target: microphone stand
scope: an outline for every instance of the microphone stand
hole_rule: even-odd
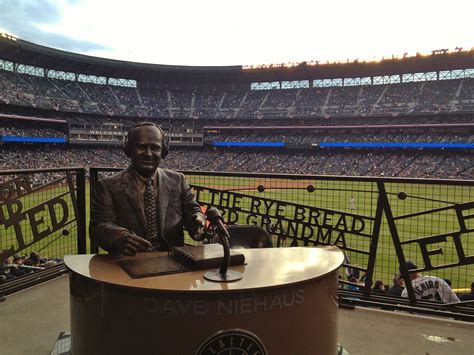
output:
[[[242,273],[232,270],[228,270],[230,263],[230,248],[229,241],[230,237],[227,230],[222,222],[222,217],[219,211],[215,208],[210,208],[207,212],[207,216],[213,225],[223,247],[224,256],[219,270],[209,271],[204,274],[204,278],[210,281],[219,282],[228,282],[240,280],[243,276]]]

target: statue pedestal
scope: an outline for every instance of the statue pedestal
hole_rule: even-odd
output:
[[[337,270],[343,260],[343,254],[335,247],[310,248],[243,249],[247,264],[229,268],[243,273],[242,280],[226,283],[218,283],[204,279],[205,270],[132,280],[116,261],[126,258],[106,255],[86,255],[66,256],[65,262],[70,271],[70,286],[72,353],[76,355],[96,353],[105,354],[139,353],[148,354],[225,354],[227,349],[232,349],[237,354],[244,350],[250,354],[336,354],[338,349],[337,340],[337,293],[338,283]],[[139,254],[135,258],[145,258],[164,254],[159,252]]]

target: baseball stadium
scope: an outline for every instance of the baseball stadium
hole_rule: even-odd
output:
[[[374,354],[384,347],[369,334],[379,332],[384,344],[404,330],[426,334],[416,351],[433,354],[471,354],[474,317],[474,120],[474,49],[435,50],[431,53],[389,58],[377,61],[307,62],[245,66],[187,66],[150,64],[102,58],[65,51],[25,41],[7,33],[0,33],[0,249],[2,265],[0,276],[0,313],[17,333],[26,321],[18,312],[38,313],[38,334],[27,334],[32,340],[21,344],[17,336],[3,342],[12,353],[70,353],[56,348],[62,339],[69,339],[68,269],[64,262],[65,256],[107,253],[88,237],[91,206],[100,181],[130,165],[123,148],[129,129],[142,121],[159,125],[168,139],[169,153],[159,167],[182,172],[203,211],[217,207],[225,225],[259,226],[269,236],[272,248],[338,248],[344,258],[338,273],[337,301],[339,317],[339,353]],[[408,261],[415,265],[416,271],[443,280],[455,295],[457,302],[418,298],[410,281]],[[198,246],[211,240],[197,242],[185,233],[185,244]],[[393,286],[405,289],[406,295],[392,293]],[[61,320],[50,315],[55,308],[63,314]],[[364,333],[348,335],[360,327]],[[368,348],[363,339],[374,342]],[[404,347],[396,353],[410,352]]]

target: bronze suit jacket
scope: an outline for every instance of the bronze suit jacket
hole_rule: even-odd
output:
[[[135,232],[139,236],[145,238],[146,234],[146,222],[144,210],[144,197],[140,192],[129,168],[114,175],[103,179],[98,182],[93,198],[91,213],[90,230],[90,237],[101,247],[110,252],[117,252],[116,243],[119,236],[126,230]],[[170,170],[158,168],[158,231],[167,244],[168,248],[172,246],[180,246],[184,245],[183,227],[187,228],[191,235],[195,233],[191,224],[196,214],[200,214],[201,210],[183,174]]]

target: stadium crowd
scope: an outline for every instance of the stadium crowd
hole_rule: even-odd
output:
[[[50,128],[26,127],[20,127],[16,124],[10,123],[4,124],[3,122],[0,126],[0,136],[20,137],[37,137],[60,138],[67,138],[67,134],[64,132],[57,129]]]
[[[28,255],[24,255],[16,254],[3,260],[3,262],[0,266],[0,284],[2,284],[33,273],[37,271],[53,267],[63,262],[63,260],[58,258],[50,258],[42,256],[37,252],[32,252]]]
[[[337,87],[260,90],[229,90],[206,88],[188,90],[166,89],[151,90],[100,84],[40,77],[0,70],[0,103],[33,107],[58,111],[81,112],[114,116],[149,117],[178,117],[194,119],[203,118],[278,118],[319,117],[326,118],[345,116],[366,116],[386,114],[396,117],[401,114],[430,114],[460,112],[472,112],[474,108],[474,78],[412,82],[391,84]]]
[[[474,111],[474,78],[358,86],[260,90],[227,90],[211,88],[177,89],[159,89],[124,87],[48,78],[0,70],[0,112],[8,114],[24,114],[21,110],[30,110],[29,115],[39,112],[41,117],[67,119],[71,126],[96,129],[109,119],[129,127],[139,120],[170,120],[206,118],[229,125],[243,125],[237,119],[254,119],[258,126],[275,125],[309,125],[335,126],[467,123],[472,123],[472,115],[458,113]],[[324,142],[397,142],[473,143],[472,129],[397,129],[384,127],[380,129],[324,131],[294,130],[258,132],[249,128],[245,132],[209,130],[204,133],[204,143],[211,145],[214,141],[235,142],[281,142],[301,148],[273,150],[212,148],[208,146],[198,148],[173,148],[164,165],[177,170],[233,171],[274,173],[291,173],[333,175],[471,179],[474,172],[473,155],[466,151],[457,151],[453,154],[446,150],[341,150],[312,148]],[[120,148],[103,146],[51,145],[3,145],[0,160],[0,170],[7,170],[31,168],[108,166],[119,167],[126,165],[126,160]],[[67,125],[57,128],[51,124],[40,125],[1,118],[0,136],[67,137]]]
[[[180,148],[174,147],[163,164],[164,167],[180,170],[222,171],[305,174],[361,176],[371,176],[429,178],[471,179],[474,174],[474,158],[470,152],[458,152],[454,155],[448,152],[412,151],[383,151],[310,149],[293,150],[285,149],[280,151],[260,149],[215,149],[209,147],[199,148]],[[0,170],[11,170],[31,168],[72,167],[89,167],[93,166],[126,167],[127,159],[120,147],[74,146],[50,145],[46,146],[26,145],[11,145],[2,148],[2,153],[0,157]]]
[[[100,166],[123,167],[127,160],[124,154],[120,149],[109,147],[96,147],[88,149],[76,146],[74,147],[50,145],[43,145],[39,146],[35,145],[10,145],[8,148],[2,147],[2,154],[0,157],[0,170],[34,169],[38,169],[60,167],[81,167]]]
[[[325,133],[323,132],[312,133],[308,132],[295,133],[286,131],[279,134],[272,132],[214,132],[205,135],[204,143],[221,142],[282,142],[302,146],[307,146],[311,144],[316,144],[324,142],[361,142],[366,143],[371,142],[394,143],[425,142],[447,143],[452,142],[467,143],[474,140],[474,135],[467,131],[456,133],[421,131],[417,133],[399,131],[391,133],[379,130],[371,133],[355,132],[350,133],[346,131]]]
[[[454,303],[474,300],[474,282],[471,283],[470,290],[464,288],[456,289],[452,289],[452,284],[450,279],[442,279],[435,276],[423,275],[418,272],[409,272],[412,285],[415,293],[415,297],[419,299],[445,303]],[[401,273],[396,273],[388,283],[380,279],[373,281],[370,289],[372,293],[379,295],[401,297],[408,297],[408,293]],[[339,283],[339,288],[342,288],[353,291],[360,291],[366,289],[366,276],[357,269],[353,268],[345,268],[343,274],[338,276],[340,281],[347,281]],[[408,260],[407,265],[409,270],[416,269],[416,265],[412,262]],[[474,306],[474,303],[467,303],[468,306]]]

